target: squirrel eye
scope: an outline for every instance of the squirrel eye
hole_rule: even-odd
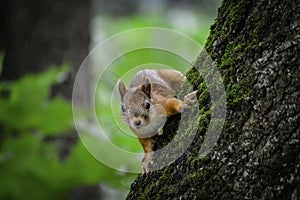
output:
[[[146,102],[145,107],[148,111],[150,108],[150,104],[147,100]]]
[[[124,105],[122,103],[121,110],[122,112],[126,112],[126,109]]]

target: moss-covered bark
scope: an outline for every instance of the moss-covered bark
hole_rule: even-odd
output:
[[[299,54],[300,12],[299,2],[280,0],[235,1],[225,0],[218,12],[218,16],[212,28],[205,48],[215,62],[223,77],[227,95],[227,115],[225,125],[218,141],[213,150],[204,158],[199,158],[199,152],[210,118],[210,111],[209,94],[201,77],[196,71],[191,70],[187,76],[199,91],[199,103],[201,107],[198,127],[193,123],[186,126],[186,135],[197,130],[197,135],[187,151],[173,163],[162,169],[152,172],[147,175],[140,175],[132,185],[127,199],[298,199],[300,195],[300,162],[299,125],[300,109],[299,82],[300,72],[299,65],[300,61]],[[200,69],[204,61],[199,57],[194,67]],[[169,133],[167,126],[164,132]]]

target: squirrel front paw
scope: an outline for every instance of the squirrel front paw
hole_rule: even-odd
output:
[[[187,108],[188,108],[196,102],[196,97],[197,91],[193,91],[195,92],[192,92],[185,96],[183,102],[181,109],[181,111],[182,111]]]
[[[154,164],[153,159],[152,161],[152,157],[153,153],[149,153],[151,154],[145,156],[142,163],[142,174],[146,174],[150,171],[149,170],[150,165]]]

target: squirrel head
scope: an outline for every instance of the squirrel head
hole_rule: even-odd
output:
[[[122,117],[126,124],[127,123],[131,128],[135,129],[139,129],[151,123],[151,116],[153,113],[153,107],[151,99],[151,84],[149,78],[146,78],[143,85],[142,85],[138,87],[131,88],[127,90],[127,89],[122,80],[119,80],[118,85],[119,95],[120,93],[122,103],[121,106]]]

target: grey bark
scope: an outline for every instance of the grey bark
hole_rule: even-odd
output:
[[[187,152],[173,163],[162,169],[146,175],[140,175],[131,186],[127,199],[300,199],[300,146],[299,142],[300,106],[300,85],[299,81],[300,73],[300,50],[300,13],[299,2],[280,0],[233,1],[225,0],[219,9],[215,24],[211,28],[211,33],[206,44],[206,49],[215,62],[223,77],[227,95],[227,115],[225,125],[218,141],[211,152],[205,158],[199,158],[199,152],[210,118],[208,112],[210,108],[209,95],[199,74],[192,70],[188,74],[188,78],[200,92],[198,99],[201,107],[207,110],[199,119],[199,125],[197,135]],[[199,58],[194,67],[199,68],[205,64],[205,60]],[[191,123],[187,129],[194,130]]]

